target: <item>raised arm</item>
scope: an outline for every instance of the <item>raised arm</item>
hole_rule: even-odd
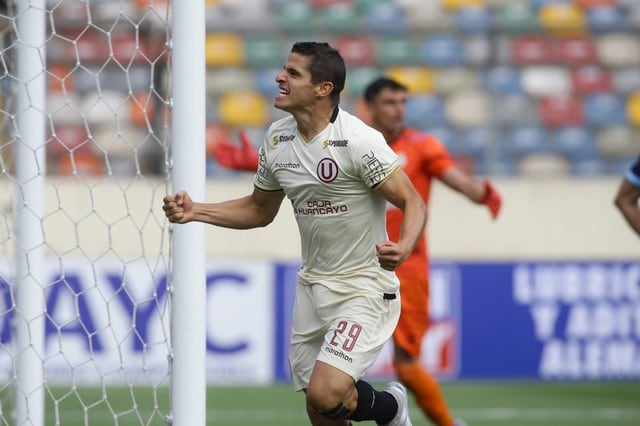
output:
[[[502,202],[500,194],[493,187],[489,180],[482,182],[475,180],[457,167],[452,167],[443,173],[438,179],[450,188],[461,193],[474,203],[486,205],[493,219],[496,219],[500,210]]]
[[[627,222],[635,232],[640,236],[640,208],[639,204],[640,196],[640,187],[633,185],[630,181],[625,178],[620,184],[614,200],[616,206],[620,211]]]
[[[380,266],[388,270],[394,270],[405,261],[420,238],[422,238],[427,216],[426,209],[424,203],[405,172],[400,168],[377,189],[384,198],[402,211],[403,219],[400,230],[400,237],[398,242],[387,241],[381,242],[376,246]]]
[[[283,191],[266,192],[254,187],[253,193],[242,198],[215,203],[194,202],[186,191],[181,191],[174,195],[166,195],[163,200],[163,209],[167,218],[173,223],[185,223],[196,221],[222,227],[238,229],[247,229],[266,226],[274,220],[284,197]]]

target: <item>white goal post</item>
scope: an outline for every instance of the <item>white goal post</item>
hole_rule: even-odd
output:
[[[161,209],[163,195],[178,189],[188,189],[195,198],[203,198],[205,182],[205,0],[0,0],[0,425],[152,425],[163,424],[204,426],[206,422],[206,326],[205,251],[202,225],[192,224],[170,228]]]

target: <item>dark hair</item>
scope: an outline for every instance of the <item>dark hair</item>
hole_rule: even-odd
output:
[[[365,89],[364,94],[364,98],[367,103],[372,102],[383,89],[388,88],[394,91],[402,91],[407,92],[408,88],[404,85],[390,78],[386,77],[380,77],[368,84]]]
[[[318,83],[326,81],[333,83],[333,89],[330,96],[331,100],[337,105],[340,100],[340,93],[344,89],[346,76],[346,69],[344,60],[337,49],[333,48],[327,42],[296,42],[290,52],[309,57],[309,68],[312,83]]]

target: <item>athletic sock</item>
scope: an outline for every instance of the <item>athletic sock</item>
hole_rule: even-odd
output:
[[[383,391],[377,391],[367,382],[360,380],[355,385],[358,392],[358,400],[356,408],[349,419],[356,421],[374,420],[379,424],[389,423],[395,415],[398,409],[398,404],[392,395]]]
[[[405,364],[394,364],[399,379],[415,396],[416,402],[427,417],[438,426],[453,426],[454,420],[450,413],[444,396],[436,380],[417,362]]]

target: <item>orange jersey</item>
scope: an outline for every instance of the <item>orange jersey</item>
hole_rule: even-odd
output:
[[[398,154],[401,166],[412,182],[427,206],[429,201],[432,179],[441,176],[445,171],[454,166],[454,162],[445,147],[439,140],[432,136],[415,130],[405,129],[401,134],[391,145],[392,149]],[[426,239],[422,238],[417,244],[411,255],[399,269],[406,269],[419,268],[421,272],[425,270],[428,259],[428,253]],[[398,241],[402,215],[401,211],[394,206],[389,206],[387,210],[387,230],[391,241]]]
[[[410,256],[396,271],[400,281],[401,303],[401,315],[393,336],[395,344],[401,347],[413,357],[418,358],[420,354],[422,339],[428,327],[429,269],[426,235],[422,236]],[[405,129],[398,138],[391,145],[392,149],[398,154],[400,163],[427,206],[429,201],[432,179],[441,176],[445,171],[454,166],[453,161],[443,144],[433,136],[413,130]],[[402,220],[402,212],[394,206],[389,205],[387,209],[387,230],[389,237],[392,241],[397,241]]]

